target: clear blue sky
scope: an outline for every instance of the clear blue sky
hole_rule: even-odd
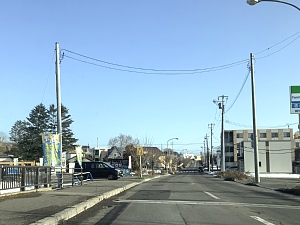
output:
[[[218,0],[201,1],[197,0],[175,0],[79,1],[74,0],[56,1],[0,1],[1,52],[0,56],[1,90],[0,130],[8,134],[11,128],[17,120],[25,120],[32,109],[41,102],[45,105],[56,104],[54,48],[57,41],[61,48],[97,59],[117,64],[135,67],[169,70],[184,70],[217,67],[249,59],[251,51],[255,57],[255,74],[257,105],[257,128],[270,128],[298,122],[298,115],[290,115],[289,102],[289,85],[300,85],[300,38],[292,42],[300,33],[300,12],[289,6],[277,3],[265,2],[250,7],[245,0],[222,1]],[[219,145],[221,112],[212,101],[222,95],[227,95],[226,108],[230,106],[238,94],[248,72],[247,62],[236,66],[204,73],[174,75],[152,74],[144,74],[113,70],[80,62],[64,57],[61,64],[61,94],[62,102],[68,109],[74,121],[72,129],[80,145],[97,146],[106,146],[109,139],[122,133],[142,140],[147,137],[154,146],[165,148],[168,139],[178,137],[179,141],[174,141],[173,149],[179,152],[185,148],[190,153],[200,154],[205,134],[211,135],[207,124],[214,123],[213,146]],[[238,99],[225,116],[231,123],[225,123],[225,129],[250,129],[252,122],[251,99],[251,86],[249,77]],[[103,65],[99,62],[93,61],[65,52],[67,56]],[[299,1],[292,0],[288,2],[300,5]],[[298,125],[291,125],[295,132]],[[295,34],[291,39],[285,40]]]

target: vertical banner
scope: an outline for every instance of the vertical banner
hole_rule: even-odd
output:
[[[59,135],[55,134],[48,133],[44,133],[43,135],[42,133],[42,144],[44,156],[43,159],[43,165],[46,166],[60,167],[61,166],[60,157],[61,154],[60,149]]]
[[[77,146],[75,147],[76,151],[77,161],[79,164],[82,169],[82,160],[83,156],[82,151],[82,146]]]

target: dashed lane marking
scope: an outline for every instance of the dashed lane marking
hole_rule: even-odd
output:
[[[208,192],[204,191],[204,193],[210,196],[215,199],[220,199],[220,198]]]
[[[266,225],[276,225],[263,219],[259,217],[255,216],[249,216],[252,218]]]

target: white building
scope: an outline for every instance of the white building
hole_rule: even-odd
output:
[[[294,148],[293,129],[259,129],[257,133],[259,160],[259,170],[263,173],[292,173],[292,162],[294,159]],[[252,142],[253,138],[253,130],[234,130],[228,131],[228,130],[224,132],[225,152],[225,167],[234,166],[239,166],[239,170],[245,172],[247,171],[254,172],[254,151]]]
[[[92,153],[92,157],[94,161],[101,161],[103,160],[102,155],[103,155],[102,152],[107,152],[109,148],[107,147],[95,147],[90,149]]]

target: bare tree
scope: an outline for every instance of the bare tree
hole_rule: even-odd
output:
[[[128,145],[132,145],[130,144],[137,146],[139,144],[139,140],[138,139],[134,139],[129,135],[119,134],[119,136],[112,138],[111,137],[108,143],[108,146],[113,147],[113,146],[120,147],[126,149],[124,148]]]
[[[8,135],[5,133],[1,131],[0,132],[0,143],[3,143],[8,141]]]

